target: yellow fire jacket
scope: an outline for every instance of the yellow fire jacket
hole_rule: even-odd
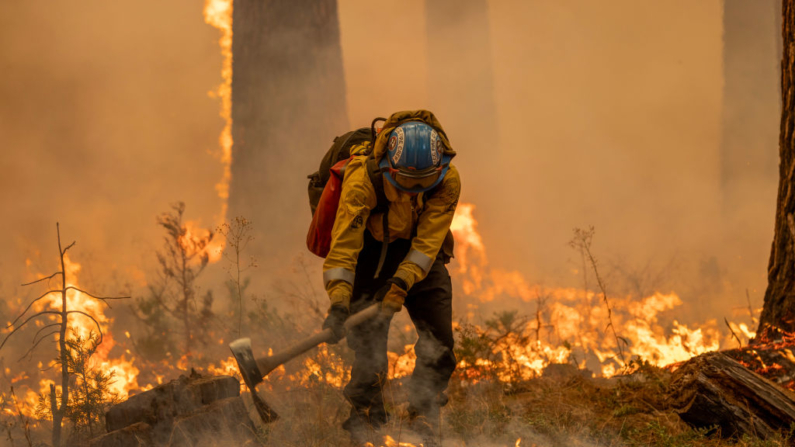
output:
[[[384,178],[384,191],[389,203],[389,227],[390,243],[398,238],[411,239],[414,228],[417,235],[412,239],[411,250],[399,266],[395,276],[404,280],[409,288],[426,276],[440,249],[449,230],[460,195],[460,177],[455,167],[451,164],[442,182],[431,192],[412,196],[398,190]],[[332,305],[337,304],[349,305],[354,281],[357,259],[364,242],[364,230],[368,229],[376,240],[383,241],[382,213],[370,215],[377,203],[377,196],[368,175],[365,155],[352,158],[345,170],[340,202],[332,232],[330,251],[325,260],[323,268],[325,286]]]

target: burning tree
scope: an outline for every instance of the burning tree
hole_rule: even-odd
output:
[[[784,0],[783,5],[783,59],[781,65],[782,112],[780,126],[779,146],[780,162],[779,171],[780,175],[774,236],[768,270],[768,285],[765,295],[763,308],[757,333],[762,335],[764,330],[773,327],[789,332],[795,332],[795,196],[794,192],[795,188],[795,0]]]
[[[84,311],[70,307],[69,297],[80,294],[108,305],[108,300],[129,299],[125,296],[113,297],[105,297],[94,295],[71,284],[67,278],[66,259],[67,251],[75,246],[74,242],[62,249],[59,224],[56,223],[58,245],[61,270],[48,276],[22,285],[28,286],[49,281],[57,277],[61,277],[61,288],[48,290],[30,302],[27,306],[7,328],[9,332],[0,344],[1,350],[12,336],[30,323],[42,318],[46,318],[49,322],[40,327],[33,338],[32,345],[22,358],[29,355],[44,341],[55,335],[58,346],[58,356],[56,362],[61,368],[61,382],[60,393],[58,393],[54,384],[50,384],[49,405],[48,414],[52,416],[53,426],[52,439],[53,447],[61,446],[62,423],[65,417],[72,419],[77,411],[70,401],[70,392],[71,378],[78,372],[76,358],[81,358],[81,369],[84,374],[83,383],[87,391],[90,384],[89,373],[87,365],[88,360],[103,340],[102,327],[95,317]],[[84,340],[78,339],[67,339],[67,332],[70,327],[71,316],[78,316],[88,319],[95,325],[97,332],[90,331],[93,348],[87,352],[83,347]],[[60,296],[60,308],[53,302],[52,307],[44,307],[36,312],[33,305],[54,295]],[[107,384],[109,377],[102,380]],[[35,313],[27,314],[33,309]],[[89,414],[89,421],[93,417]]]

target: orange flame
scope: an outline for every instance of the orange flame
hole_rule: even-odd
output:
[[[116,394],[122,399],[126,399],[131,392],[139,388],[137,378],[140,370],[134,365],[135,357],[130,357],[129,361],[124,354],[115,359],[110,356],[111,351],[117,344],[110,330],[113,319],[104,315],[105,304],[76,289],[68,289],[66,295],[66,303],[68,311],[79,311],[93,317],[96,323],[91,318],[79,313],[69,314],[69,329],[66,334],[69,339],[75,336],[87,339],[91,333],[97,334],[100,329],[103,335],[102,342],[95,353],[89,360],[89,368],[113,373],[114,377],[109,386],[110,391]],[[80,288],[77,279],[82,266],[71,260],[66,253],[64,260],[67,287]],[[62,306],[62,298],[60,293],[51,293],[36,305],[36,311],[47,310],[60,311]],[[33,409],[38,401],[38,392],[29,389],[24,400]],[[39,393],[49,394],[49,384],[55,384],[52,380],[44,378],[39,383]],[[50,322],[59,321],[56,315],[50,315]],[[56,339],[57,333],[51,336]],[[52,361],[49,366],[55,366]],[[38,369],[43,369],[41,363]],[[58,391],[61,386],[55,386]]]
[[[542,322],[533,322],[535,334],[553,331],[555,336],[541,337],[530,344],[508,339],[504,340],[499,353],[503,363],[497,370],[515,373],[516,365],[520,366],[519,376],[526,379],[536,376],[550,363],[565,363],[572,360],[571,354],[574,348],[596,356],[601,365],[601,374],[608,377],[617,373],[629,358],[620,360],[616,340],[603,330],[608,320],[607,311],[604,307],[591,305],[599,298],[595,292],[570,288],[550,288],[532,284],[518,271],[507,271],[489,266],[484,243],[478,231],[474,205],[462,203],[458,206],[451,228],[456,239],[456,260],[459,265],[450,272],[461,284],[470,311],[466,318],[472,319],[480,303],[488,303],[498,299],[502,301],[515,301],[518,307],[544,299],[549,328],[538,327]],[[681,305],[683,301],[674,293],[656,293],[646,298],[630,297],[610,297],[614,309],[612,320],[617,332],[628,344],[624,350],[629,356],[643,359],[660,366],[685,360],[702,353],[719,349],[721,342],[721,334],[713,320],[693,329],[674,321],[668,331],[658,323],[658,314]],[[747,336],[753,334],[745,325],[737,325],[738,330]],[[492,367],[492,360],[478,359],[478,366]],[[476,332],[483,330],[475,325]],[[511,377],[499,377],[505,381]]]
[[[220,98],[221,105],[220,110],[220,116],[224,121],[225,125],[219,137],[221,152],[219,157],[223,165],[223,173],[221,181],[216,185],[217,194],[222,200],[222,208],[218,223],[224,222],[227,212],[229,192],[229,185],[231,178],[231,166],[233,141],[232,132],[232,36],[233,31],[232,26],[233,0],[206,0],[204,8],[204,19],[206,23],[218,29],[221,33],[219,44],[223,58],[221,73],[222,81],[215,90],[208,93],[211,97]]]

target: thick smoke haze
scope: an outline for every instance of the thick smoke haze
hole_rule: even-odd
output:
[[[64,239],[77,240],[76,259],[92,255],[99,273],[107,273],[106,265],[127,276],[153,260],[151,250],[160,245],[160,233],[155,224],[155,216],[177,200],[188,202],[188,214],[211,226],[221,207],[214,188],[223,171],[213,155],[222,123],[218,118],[217,102],[206,95],[219,81],[220,56],[217,49],[217,31],[203,23],[201,7],[193,1],[153,2],[120,2],[88,1],[78,6],[69,1],[37,2],[3,2],[0,6],[2,69],[0,73],[0,133],[3,137],[0,187],[2,251],[0,255],[3,283],[20,284],[26,258],[42,253],[42,272],[55,267],[55,221],[60,221]]]
[[[456,29],[430,34],[426,2],[419,0],[378,2],[342,0],[338,1],[348,117],[351,127],[366,126],[372,118],[404,109],[429,108],[436,112],[460,155],[454,160],[462,175],[464,202],[473,202],[492,265],[520,271],[532,281],[553,285],[581,285],[580,258],[567,244],[575,227],[596,226],[595,250],[606,265],[648,276],[670,269],[660,287],[683,285],[697,291],[702,280],[724,284],[710,290],[710,301],[723,292],[725,300],[710,307],[720,310],[743,303],[746,286],[760,306],[773,227],[776,177],[764,178],[743,194],[738,209],[753,210],[753,219],[744,214],[741,238],[728,230],[721,187],[721,130],[723,111],[723,3],[719,0],[648,2],[625,0],[564,2],[507,0],[487,1],[486,17],[462,18],[458,32],[465,36],[473,22],[488,27],[488,46],[477,50],[484,55],[473,71],[489,67],[494,116],[484,116],[464,90],[438,96],[432,86],[453,82],[450,72],[433,68],[453,62],[454,54],[434,54],[430,48],[467,48],[452,42],[429,42],[430,38],[456,40]],[[161,237],[154,217],[178,199],[187,202],[187,217],[211,228],[217,224],[221,207],[215,188],[223,169],[215,155],[223,123],[218,116],[218,102],[206,93],[221,81],[217,31],[203,22],[201,2],[189,1],[75,2],[61,0],[0,3],[0,133],[2,137],[0,195],[3,217],[0,221],[0,297],[18,296],[17,285],[28,270],[24,260],[41,258],[39,272],[53,270],[54,223],[60,220],[65,239],[79,240],[75,258],[98,277],[115,271],[117,281],[138,284],[154,264]],[[778,102],[757,105],[767,119],[757,125],[778,128]],[[299,180],[314,169],[326,146],[303,156],[307,168],[291,174]],[[304,181],[282,192],[306,208]],[[292,233],[284,245],[301,251],[303,230]],[[760,148],[778,153],[766,127]],[[710,309],[694,295],[682,297],[698,309]],[[477,132],[484,127],[496,134],[482,136]],[[302,229],[310,224],[307,218],[294,226]]]

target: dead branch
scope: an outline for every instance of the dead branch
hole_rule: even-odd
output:
[[[33,315],[26,320],[19,326],[15,328],[9,333],[6,336],[0,344],[0,349],[4,348],[3,347],[11,336],[20,329],[24,327],[27,323],[36,318],[40,316],[48,314],[61,315],[61,312],[51,311],[42,311]]]
[[[130,296],[110,297],[104,297],[96,296],[86,291],[76,287],[72,286],[68,286],[65,290],[74,290],[84,294],[90,297],[101,301],[110,308],[111,307],[107,300],[113,300],[130,299]]]
[[[733,338],[738,342],[739,348],[742,348],[742,343],[737,335],[734,331],[726,317],[724,317],[724,321],[730,332]]]
[[[44,326],[37,331],[33,338],[34,342],[35,342],[39,335],[39,334],[45,330],[50,327],[56,326],[60,326],[62,324],[60,323],[53,323]]]
[[[32,354],[33,352],[40,343],[48,338],[49,336],[57,334],[61,331],[60,330],[56,330],[48,333],[37,341],[35,341],[34,345],[22,356],[20,357],[20,361],[25,358]],[[58,340],[53,340],[53,342],[57,341]],[[60,326],[60,322],[58,325]]]
[[[29,311],[33,304],[40,300],[44,298],[48,295],[52,293],[58,293],[62,290],[49,290],[31,302],[21,314],[10,324],[4,329],[12,328],[16,323],[20,319]]]
[[[76,244],[76,241],[74,241],[60,252],[62,256],[66,254],[66,252]],[[58,240],[60,241],[60,239]],[[58,243],[60,244],[60,242]]]
[[[601,276],[598,271],[597,262],[590,249],[591,243],[595,228],[591,227],[587,230],[583,230],[575,227],[575,235],[570,244],[571,247],[581,250],[589,261],[593,269],[596,280],[603,297],[603,301],[607,310],[608,323],[605,328],[605,332],[609,328],[613,333],[621,359],[622,366],[626,366],[624,351],[621,345],[621,340],[616,331],[612,318],[612,308],[609,302],[605,284]]]
[[[47,277],[46,277],[27,283],[21,285],[22,287],[31,285],[47,280],[51,279],[56,276],[60,274],[62,274],[63,273],[59,271]]]

